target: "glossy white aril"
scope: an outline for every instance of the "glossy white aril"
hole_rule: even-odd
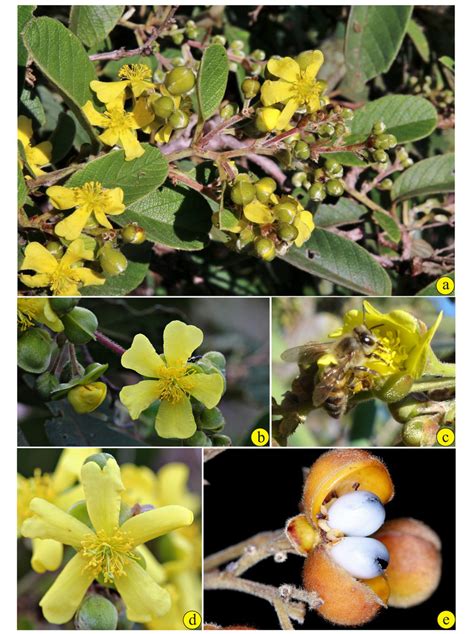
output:
[[[381,527],[385,520],[385,510],[379,498],[374,494],[368,491],[361,490],[348,493],[337,499],[329,508],[327,520],[330,527],[338,530],[349,536],[368,536],[374,533]]]
[[[389,552],[382,542],[372,538],[362,537],[344,537],[328,550],[332,559],[354,577],[360,579],[371,579],[382,574],[389,562]]]

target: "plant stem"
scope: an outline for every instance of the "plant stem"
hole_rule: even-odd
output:
[[[450,389],[455,388],[455,378],[446,377],[448,378],[435,378],[423,380],[418,381],[414,383],[410,391],[411,393],[418,392],[426,392],[434,390],[443,389]]]
[[[113,352],[119,356],[121,356],[125,353],[125,349],[121,346],[105,335],[99,331],[96,331],[95,334],[96,341]]]

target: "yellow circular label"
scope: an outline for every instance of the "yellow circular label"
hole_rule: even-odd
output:
[[[183,623],[187,629],[193,630],[199,628],[201,624],[202,620],[200,613],[194,610],[189,610],[184,614],[183,619]]]
[[[455,282],[450,278],[445,276],[438,279],[436,283],[436,288],[439,294],[446,295],[453,293],[455,286]]]
[[[455,439],[455,434],[453,430],[449,428],[442,428],[438,430],[436,438],[438,443],[443,446],[449,446],[453,444]]]
[[[452,612],[448,611],[443,611],[438,614],[437,621],[439,626],[444,629],[448,629],[454,626],[455,620],[455,616]]]
[[[269,439],[269,435],[268,431],[262,428],[257,428],[252,432],[251,437],[252,443],[257,446],[263,446],[267,444]]]

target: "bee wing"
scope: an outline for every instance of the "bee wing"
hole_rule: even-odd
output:
[[[320,357],[331,349],[331,344],[325,343],[321,343],[309,342],[309,343],[291,348],[283,352],[281,356],[282,360],[289,362],[296,362],[302,364],[308,364],[315,363]]]
[[[340,365],[337,366],[329,367],[324,371],[320,381],[315,385],[312,398],[314,407],[318,407],[324,403],[327,399],[334,387],[345,371]]]

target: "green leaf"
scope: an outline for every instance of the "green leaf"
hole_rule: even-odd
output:
[[[422,60],[426,63],[429,61],[430,54],[430,50],[429,43],[421,27],[412,19],[411,19],[409,23],[407,32]]]
[[[348,224],[356,222],[369,211],[366,207],[357,203],[350,199],[343,197],[337,201],[336,205],[320,204],[314,218],[315,223],[317,227],[327,227]]]
[[[128,207],[125,213],[114,218],[122,226],[130,222],[135,222],[145,229],[147,239],[170,247],[185,250],[198,250],[204,248],[209,240],[208,235],[211,228],[211,220],[212,212],[206,199],[196,192],[182,187],[173,187],[166,185],[161,190],[152,192],[145,197]]]
[[[44,108],[40,98],[34,89],[24,87],[20,96],[19,113],[20,114],[24,115],[33,120],[33,124],[36,123],[40,127],[44,125],[46,121],[46,117]]]
[[[441,56],[438,61],[445,66],[454,73],[455,67],[455,63],[453,59],[451,57],[447,56]]]
[[[395,182],[392,188],[391,193],[392,199],[404,199],[412,197],[454,191],[454,153],[450,153],[442,156],[437,156],[422,160],[406,170]]]
[[[387,215],[380,211],[373,211],[373,217],[376,223],[386,232],[388,236],[393,242],[398,243],[401,238],[401,230],[397,222],[391,217]]]
[[[346,32],[345,47],[345,56],[348,76],[353,85],[362,84],[382,73],[388,71],[396,57],[404,37],[412,11],[412,6],[371,5],[369,6],[353,6],[350,13]]]
[[[28,52],[24,44],[22,37],[22,33],[27,22],[32,18],[34,10],[36,9],[36,5],[23,5],[18,6],[17,27],[17,45],[18,47],[17,52],[18,74],[18,94],[20,94],[23,88],[26,68],[28,56]]]
[[[18,208],[23,207],[27,199],[28,193],[28,189],[19,163],[18,162],[17,180],[18,202]]]
[[[346,151],[337,152],[325,153],[321,154],[322,157],[327,158],[331,158],[335,160],[344,166],[353,167],[362,167],[367,165],[367,162],[358,156],[354,152]]]
[[[368,103],[356,111],[351,128],[351,135],[345,139],[347,144],[363,141],[370,135],[374,122],[383,120],[387,127],[387,132],[395,135],[399,143],[418,140],[430,135],[437,126],[437,114],[433,105],[427,100],[421,97],[404,95],[389,95]]]
[[[124,6],[120,5],[72,5],[70,13],[70,21],[69,26],[72,32],[76,34],[83,43],[90,48],[102,43],[115,26],[123,13]]]
[[[436,287],[437,281],[435,280],[429,284],[425,287],[416,293],[417,296],[441,296]],[[455,272],[453,271],[449,273],[443,273],[439,275],[438,279],[442,277],[447,277],[455,283]]]
[[[72,148],[76,133],[76,124],[73,118],[68,113],[60,112],[56,127],[54,130],[50,138],[50,142],[52,143],[52,163],[55,164],[65,157]]]
[[[94,98],[89,86],[92,80],[96,79],[95,69],[79,39],[57,20],[48,17],[32,18],[25,28],[23,38],[29,53],[42,72],[58,89],[83,126],[88,132],[92,140],[96,142],[96,136],[94,131],[83,114],[81,109],[88,100]]]
[[[391,282],[386,272],[366,250],[351,240],[322,229],[316,229],[309,240],[299,249],[293,248],[282,259],[300,269],[309,273],[365,295],[391,295]]]
[[[204,51],[199,70],[197,82],[197,92],[200,114],[203,121],[207,120],[212,116],[219,106],[224,96],[227,85],[229,66],[226,50],[221,44],[212,44]]]
[[[109,277],[103,285],[97,286],[92,285],[81,288],[81,295],[86,296],[122,296],[127,295],[137,288],[143,281],[148,271],[149,265],[150,252],[149,245],[144,244],[139,246],[128,245],[121,250],[127,258],[128,262],[128,266],[124,272],[117,276]]]
[[[145,150],[144,154],[140,157],[131,161],[125,161],[124,150],[112,151],[103,157],[91,161],[82,169],[72,175],[65,185],[71,187],[80,186],[89,181],[97,181],[107,188],[121,187],[124,192],[124,203],[128,205],[141,198],[162,185],[168,174],[168,163],[159,149],[149,145],[142,145]]]

